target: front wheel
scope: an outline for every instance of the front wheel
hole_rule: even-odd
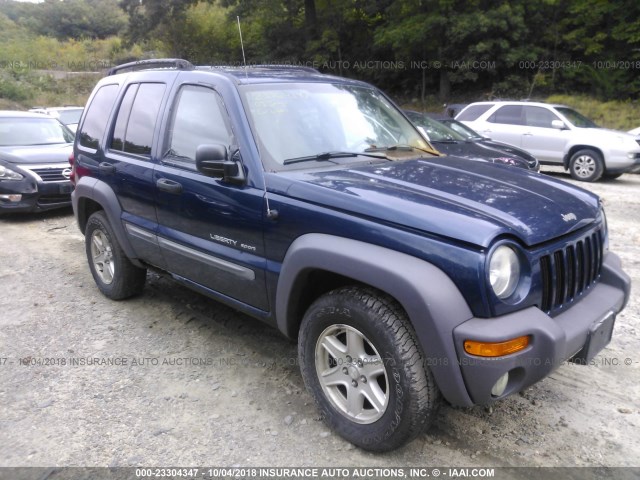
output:
[[[603,175],[604,169],[604,163],[601,154],[591,149],[584,149],[576,152],[571,158],[569,164],[570,175],[576,180],[590,182],[595,182]]]
[[[85,240],[86,252],[91,272],[96,283],[101,292],[110,299],[117,300],[128,298],[139,293],[143,290],[146,279],[146,269],[135,266],[128,258],[120,246],[110,224],[102,210],[91,215],[87,223],[85,234]]]
[[[351,443],[369,451],[388,451],[398,447],[420,434],[430,423],[439,404],[439,392],[431,373],[423,361],[423,355],[412,327],[404,312],[393,299],[373,289],[358,287],[345,287],[325,294],[314,302],[304,316],[299,336],[299,357],[303,378],[325,421],[331,428]]]

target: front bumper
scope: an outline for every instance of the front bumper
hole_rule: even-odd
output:
[[[69,182],[36,183],[31,179],[26,179],[22,181],[4,181],[0,182],[0,213],[16,213],[45,211],[53,209],[67,207],[71,205],[71,192],[74,186]],[[2,197],[8,195],[21,195],[20,201],[13,201]]]
[[[622,173],[636,173],[640,172],[640,152],[636,152],[633,159],[628,158],[626,153],[615,155],[612,154],[605,162],[606,164],[605,168],[607,173],[613,174]]]
[[[608,343],[608,339],[588,342],[590,333],[598,323],[620,312],[628,301],[630,290],[630,278],[622,271],[619,258],[609,251],[604,260],[601,278],[580,301],[562,313],[552,318],[534,306],[514,313],[491,319],[473,318],[454,328],[453,335],[461,374],[469,396],[474,404],[488,404],[497,399],[519,391],[547,376],[564,362],[573,358],[577,355],[583,359],[587,343],[592,345],[588,356],[593,356]],[[491,358],[470,355],[464,351],[464,341],[470,339],[483,342],[500,342],[526,335],[530,336],[530,343],[524,350],[507,356]],[[491,394],[492,386],[508,371],[509,379],[504,393],[497,398]]]

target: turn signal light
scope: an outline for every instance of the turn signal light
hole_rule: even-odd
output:
[[[499,357],[515,353],[524,349],[530,344],[530,336],[523,336],[503,342],[494,343],[474,341],[475,340],[466,340],[464,343],[464,349],[469,354],[484,357]]]

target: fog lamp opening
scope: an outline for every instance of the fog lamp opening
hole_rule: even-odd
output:
[[[507,386],[509,379],[509,371],[500,377],[497,381],[492,388],[491,393],[492,396],[497,397],[501,396],[504,392]]]
[[[21,194],[1,194],[0,196],[0,200],[2,200],[10,202],[19,202],[23,199]]]
[[[464,345],[465,352],[471,355],[483,357],[497,357],[504,356],[515,353],[524,349],[530,344],[530,336],[521,336],[507,341],[494,343],[490,342],[483,342],[472,340],[465,340]]]

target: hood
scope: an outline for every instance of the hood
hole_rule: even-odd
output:
[[[631,148],[635,147],[636,150],[640,150],[640,146],[637,142],[637,136],[621,131],[603,128],[583,128],[573,127],[572,131],[575,133],[580,135],[580,138],[592,143],[599,141],[605,143],[611,147],[622,146],[624,145]]]
[[[486,247],[499,235],[515,236],[525,245],[530,246],[551,240],[591,224],[599,216],[599,201],[596,195],[558,180],[536,174],[519,168],[505,167],[453,157],[440,157],[333,170],[281,172],[267,175],[267,188],[271,192],[381,221]]]
[[[73,144],[67,144],[36,145],[32,146],[20,146],[0,147],[0,152],[3,160],[16,164],[45,164],[64,163],[68,164],[72,150]]]
[[[495,162],[496,159],[501,159],[509,161],[512,166],[523,168],[530,168],[526,160],[510,153],[493,148],[487,144],[475,141],[446,141],[444,142],[432,141],[432,144],[437,148],[439,152],[449,155],[481,161],[486,161]]]
[[[526,161],[535,163],[537,161],[535,157],[526,151],[522,149],[509,144],[489,139],[481,139],[483,140],[478,140],[478,142],[491,148],[500,150],[516,156],[518,156],[526,160]]]

